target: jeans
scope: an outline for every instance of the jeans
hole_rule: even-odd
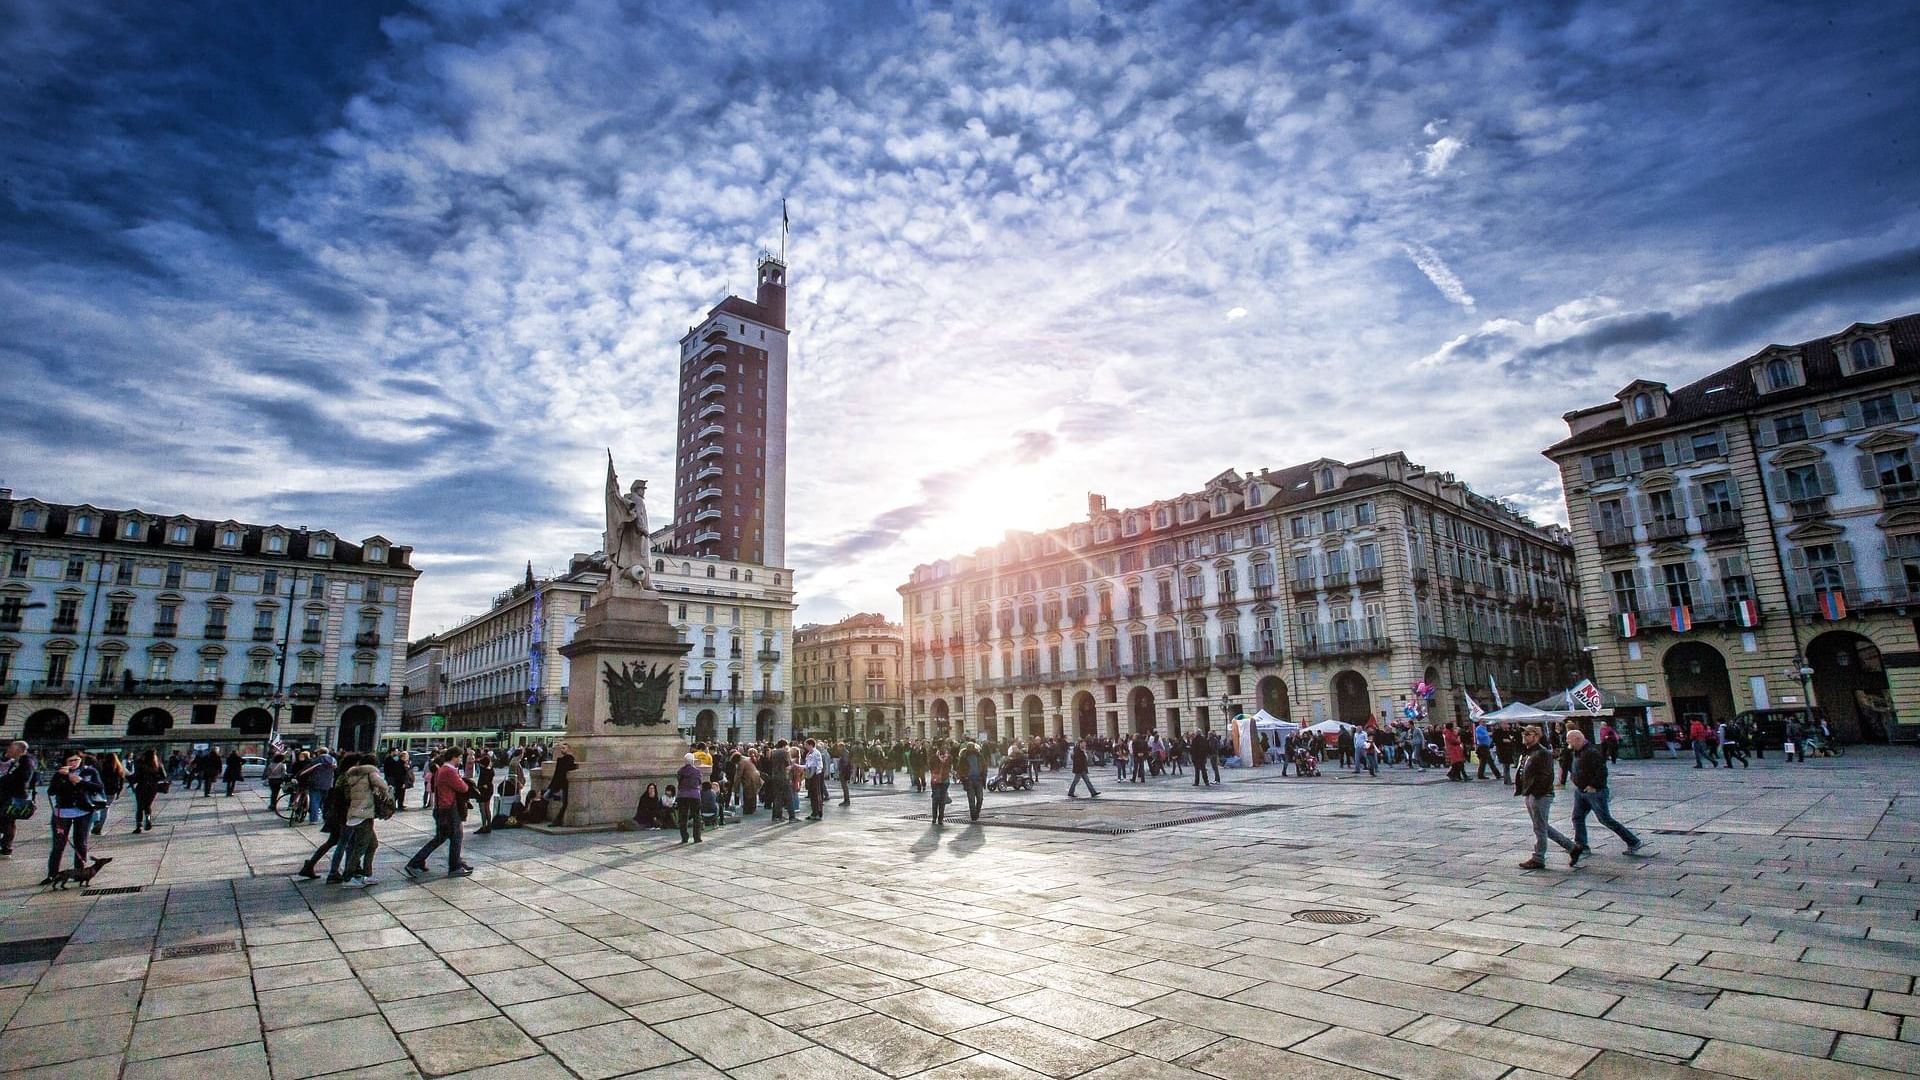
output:
[[[373,820],[369,819],[347,830],[344,846],[347,850],[346,863],[343,873],[349,878],[371,878],[373,870],[373,856],[378,844]]]
[[[1611,816],[1609,806],[1610,794],[1607,788],[1601,788],[1594,792],[1576,791],[1574,795],[1574,839],[1576,844],[1583,848],[1588,847],[1587,818],[1590,811],[1599,822],[1620,837],[1631,849],[1640,846],[1640,840],[1634,833]]]
[[[1577,845],[1551,826],[1549,817],[1553,799],[1552,795],[1524,797],[1534,834],[1533,860],[1540,861],[1544,859],[1548,839],[1570,852],[1577,850]]]
[[[1206,763],[1204,758],[1195,762],[1194,773],[1194,786],[1201,786],[1208,785]]]
[[[84,814],[77,817],[61,817],[56,815],[52,820],[52,842],[47,865],[47,876],[51,877],[59,871],[64,852],[70,843],[74,855],[73,868],[78,869],[86,865],[92,814]]]
[[[1358,752],[1355,769],[1356,775],[1363,763],[1370,776],[1378,776],[1378,755],[1371,747],[1366,750]]]
[[[311,788],[309,792],[309,799],[308,814],[310,823],[319,822],[322,813],[322,809],[331,785],[325,788],[317,787]]]
[[[700,802],[698,798],[690,799],[681,798],[676,800],[676,819],[683,844],[689,840],[689,828],[691,828],[691,839],[696,842],[700,842],[702,838],[702,820],[700,810]]]
[[[950,800],[949,791],[949,781],[939,780],[932,782],[930,799],[932,814],[932,821],[936,824],[943,823],[945,814],[945,808]]]
[[[1116,782],[1125,782],[1128,774],[1128,760],[1124,757],[1116,757],[1117,769]]]
[[[1703,768],[1703,759],[1713,762],[1715,768],[1719,767],[1719,763],[1717,757],[1704,741],[1696,739],[1693,743],[1693,748],[1695,759],[1695,768]]]
[[[1069,791],[1070,796],[1075,794],[1080,784],[1084,782],[1090,795],[1097,796],[1098,792],[1093,786],[1089,775],[1083,771],[1076,771],[1073,775]]]
[[[1476,747],[1476,754],[1478,758],[1478,768],[1476,772],[1476,779],[1485,779],[1488,766],[1492,767],[1496,779],[1505,780],[1500,765],[1494,757],[1491,746],[1485,745]]]
[[[285,779],[269,779],[267,782],[270,796],[269,807],[270,812],[276,811]]]
[[[969,777],[963,783],[967,800],[970,820],[977,820],[981,810],[985,788],[984,777]]]
[[[457,808],[440,809],[436,807],[433,812],[437,833],[410,859],[409,864],[419,869],[426,869],[429,855],[443,843],[448,843],[448,869],[450,873],[464,865],[462,858],[462,829]]]

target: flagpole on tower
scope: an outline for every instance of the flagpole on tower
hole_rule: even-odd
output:
[[[787,262],[787,242],[790,223],[785,199],[782,198],[782,234],[780,252],[780,260],[783,265]]]

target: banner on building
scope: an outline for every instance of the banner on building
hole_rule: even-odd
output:
[[[1759,625],[1759,612],[1756,600],[1750,599],[1744,599],[1737,602],[1735,606],[1735,612],[1738,625],[1744,628],[1753,628]]]
[[[1624,638],[1633,638],[1637,635],[1638,629],[1637,615],[1632,612],[1623,612],[1618,615],[1618,624],[1620,635]]]
[[[1591,714],[1597,716],[1604,712],[1604,700],[1601,693],[1590,679],[1584,679],[1569,690],[1569,696],[1572,703],[1584,709]]]
[[[1686,605],[1677,605],[1670,610],[1670,628],[1677,633],[1684,633],[1693,630],[1693,618],[1690,607]]]
[[[1837,590],[1826,590],[1817,594],[1821,614],[1827,621],[1838,621],[1844,619],[1847,614],[1847,608],[1844,592]]]

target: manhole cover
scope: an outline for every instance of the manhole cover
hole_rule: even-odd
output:
[[[99,888],[91,888],[82,890],[82,896],[106,896],[138,893],[142,891],[143,886],[127,886],[125,887]]]
[[[40,962],[53,960],[68,942],[69,937],[61,936],[0,942],[0,965]]]
[[[229,940],[216,942],[162,947],[162,959],[175,959],[211,955],[237,951],[238,944]]]
[[[1293,913],[1294,920],[1327,925],[1347,925],[1360,923],[1371,919],[1372,915],[1356,911],[1333,909],[1307,909]]]

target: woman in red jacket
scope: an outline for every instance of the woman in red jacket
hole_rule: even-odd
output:
[[[1447,725],[1442,730],[1445,758],[1448,765],[1448,780],[1453,781],[1465,781],[1467,778],[1464,771],[1466,756],[1463,742],[1454,725]]]

